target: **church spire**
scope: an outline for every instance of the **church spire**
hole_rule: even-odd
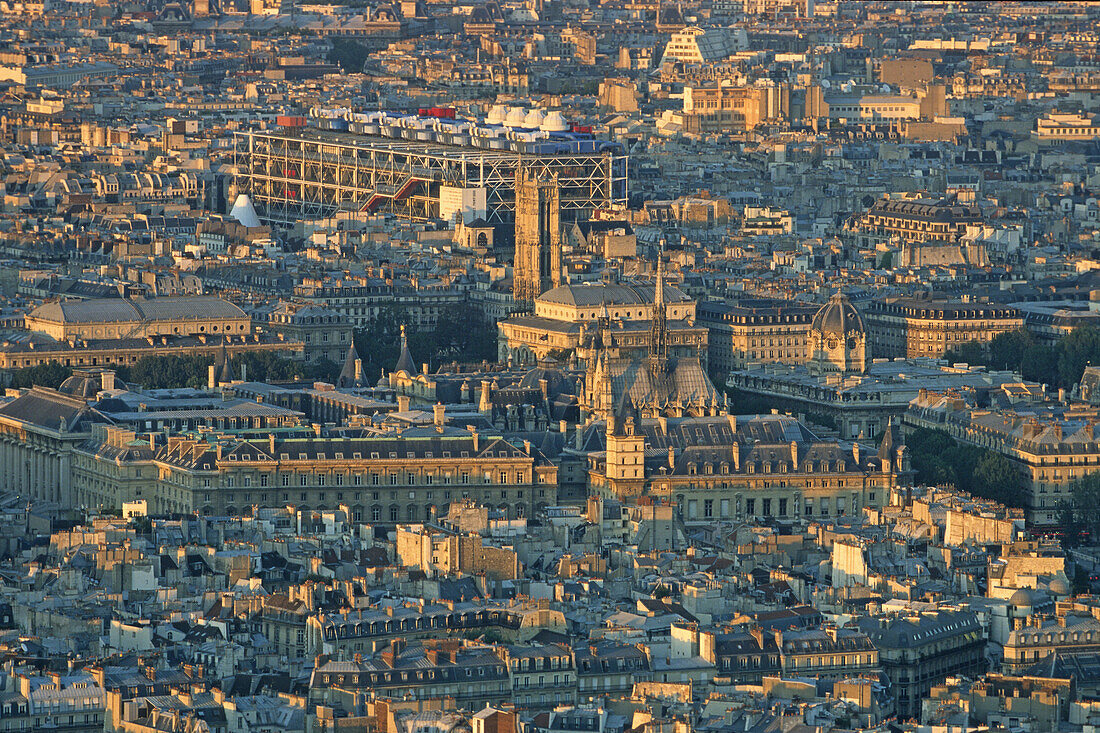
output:
[[[663,248],[659,251],[656,266],[655,290],[650,337],[650,359],[654,369],[663,368],[668,356],[667,314],[664,296]]]
[[[663,260],[662,256],[663,252],[659,252],[656,267],[655,296],[655,308],[663,309],[664,305],[663,274]]]

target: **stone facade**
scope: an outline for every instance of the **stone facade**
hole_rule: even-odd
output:
[[[813,318],[817,311],[816,307],[782,303],[778,301],[747,300],[729,304],[718,302],[704,302],[699,305],[697,323],[708,328],[708,363],[710,368],[723,373],[755,362],[804,363],[809,357],[809,335]]]
[[[788,415],[648,419],[595,425],[589,429],[604,433],[605,450],[591,455],[588,469],[590,490],[608,498],[628,498],[633,501],[643,496],[678,507],[685,523],[712,523],[720,519],[750,521],[763,518],[828,517],[858,513],[863,507],[882,507],[888,500],[889,489],[903,481],[908,469],[908,454],[892,433],[886,433],[877,453],[853,444],[821,439]]]
[[[323,360],[339,363],[344,357],[352,340],[353,328],[347,318],[340,313],[320,306],[285,303],[272,313],[269,319],[270,327],[286,341],[302,343],[305,361],[312,362]]]
[[[450,501],[469,498],[497,508],[508,517],[528,516],[557,502],[557,469],[532,448],[527,453],[495,436],[480,435],[475,431],[442,428],[413,428],[389,435],[352,435],[347,432],[304,429],[224,431],[214,436],[174,435],[152,447],[149,437],[120,446],[116,436],[93,437],[81,448],[74,475],[74,499],[87,506],[115,507],[125,497],[147,499],[150,512],[228,515],[249,511],[249,507],[291,504],[301,511],[346,508],[352,521],[388,524],[426,520],[437,510],[445,511]]]
[[[864,316],[875,356],[888,358],[941,357],[948,351],[970,341],[987,343],[999,334],[1022,329],[1024,324],[1022,315],[1015,307],[939,300],[891,299],[875,302],[865,310]]]

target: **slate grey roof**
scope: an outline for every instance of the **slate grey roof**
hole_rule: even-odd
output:
[[[609,306],[620,305],[635,305],[650,304],[654,302],[654,285],[600,284],[564,285],[554,288],[539,296],[538,300],[551,303],[588,307],[599,305],[605,303]],[[664,284],[663,295],[666,303],[690,302],[692,299],[674,286]]]
[[[880,624],[880,618],[864,617],[857,622],[860,629],[866,633],[877,648],[882,649],[911,648],[923,645],[935,640],[956,637],[969,632],[980,632],[981,628],[976,616],[973,612],[965,611],[952,612],[940,611],[933,614],[922,614],[918,616],[895,618],[890,619],[884,624]]]
[[[24,422],[56,430],[60,428],[62,419],[65,419],[65,429],[70,432],[80,432],[86,429],[91,422],[110,422],[107,418],[88,406],[84,400],[69,396],[45,387],[35,387],[0,408],[0,415]]]
[[[245,312],[235,305],[219,298],[207,296],[167,296],[145,300],[104,299],[60,301],[47,303],[35,309],[29,316],[34,319],[62,323],[98,323],[142,321],[189,320],[204,318],[247,318]]]
[[[668,359],[669,371],[659,375],[653,373],[642,360],[613,360],[609,365],[613,394],[626,396],[635,406],[654,405],[663,406],[669,404],[698,405],[715,403],[720,400],[717,392],[706,375],[698,358],[694,356]]]

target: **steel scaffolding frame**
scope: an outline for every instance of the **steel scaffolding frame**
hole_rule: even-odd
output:
[[[301,135],[258,132],[234,133],[235,182],[239,192],[249,194],[260,217],[269,223],[282,225],[329,216],[340,210],[363,210],[388,212],[407,219],[421,221],[439,218],[439,187],[486,188],[487,222],[513,222],[515,206],[515,172],[518,164],[547,178],[556,173],[561,187],[562,219],[586,219],[593,211],[614,204],[625,205],[627,198],[627,155],[608,151],[585,154],[522,155],[516,152],[311,130]]]

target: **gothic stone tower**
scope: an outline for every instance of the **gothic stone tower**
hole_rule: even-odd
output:
[[[520,166],[516,175],[515,258],[513,278],[516,304],[526,310],[532,310],[535,298],[561,283],[561,264],[562,234],[560,216],[560,190],[556,175],[548,180],[538,180],[534,173]]]

